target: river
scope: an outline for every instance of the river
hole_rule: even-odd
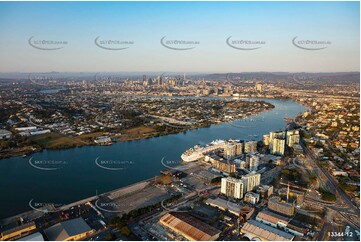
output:
[[[251,100],[263,100],[273,104],[276,108],[251,117],[252,121],[234,121],[232,125],[224,123],[205,128],[154,138],[116,143],[111,146],[89,146],[64,150],[45,151],[26,157],[17,157],[0,160],[0,218],[5,218],[26,211],[30,210],[29,201],[40,203],[46,203],[65,204],[98,194],[112,190],[159,175],[159,172],[165,168],[160,162],[163,157],[167,160],[180,160],[180,156],[184,151],[197,144],[204,145],[216,139],[225,139],[234,138],[246,140],[261,140],[263,135],[273,130],[285,128],[286,122],[282,119],[286,116],[293,117],[307,108],[290,100],[258,99],[246,99]],[[49,170],[38,169],[29,164],[30,157],[30,163],[44,167],[40,162],[51,161],[59,163],[52,166],[60,169]],[[117,165],[121,164],[127,168],[119,170],[101,168],[104,160],[110,161]]]

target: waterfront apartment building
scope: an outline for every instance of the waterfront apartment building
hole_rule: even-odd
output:
[[[265,146],[269,146],[270,144],[270,135],[268,134],[264,135],[263,136],[263,142]]]
[[[252,172],[246,175],[242,176],[241,180],[242,180],[244,188],[243,191],[245,193],[251,191],[256,188],[256,187],[260,185],[261,175],[261,174],[254,172]]]
[[[273,211],[276,212],[277,212],[290,217],[294,215],[294,210],[295,210],[294,206],[290,203],[289,203],[282,201],[281,202],[281,198],[277,196],[273,196],[275,197],[271,197],[268,202],[268,208]]]
[[[257,142],[255,141],[249,141],[245,143],[245,153],[257,152]]]
[[[225,145],[224,150],[224,154],[225,158],[233,158],[242,154],[242,148],[243,150],[242,143],[238,142],[227,142]]]
[[[228,161],[221,157],[215,154],[211,154],[213,155],[209,155],[205,156],[205,160],[206,162],[210,162],[212,165],[212,167],[222,172],[231,173],[236,172],[236,166],[234,162],[235,161],[229,160]]]
[[[290,147],[291,147],[295,144],[299,144],[300,139],[299,130],[288,130],[286,133],[287,146]]]
[[[284,155],[285,151],[285,139],[278,138],[274,138],[276,139],[273,139],[271,149],[271,153],[275,155]]]
[[[285,139],[285,135],[284,131],[278,130],[279,131],[274,131],[270,132],[269,137],[269,147],[272,152],[273,143],[273,140],[276,139]]]
[[[228,178],[222,178],[221,181],[221,193],[227,195],[225,196],[230,197],[238,199],[242,199],[243,197],[243,189],[244,183],[243,185],[242,180],[230,177],[226,177]]]

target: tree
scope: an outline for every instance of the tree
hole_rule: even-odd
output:
[[[211,184],[219,184],[221,182],[221,178],[223,177],[217,177],[215,178],[214,178],[211,180]]]
[[[129,230],[128,226],[124,226],[124,227],[120,229],[120,233],[126,236],[129,236],[131,233],[130,228]]]
[[[238,178],[238,173],[236,172],[231,172],[229,175],[229,176],[234,178]]]
[[[107,241],[111,241],[115,240],[115,238],[114,234],[110,233],[108,234],[106,234],[105,239]]]
[[[316,173],[312,173],[309,177],[309,178],[311,182],[315,182],[317,179],[316,175],[314,174]]]

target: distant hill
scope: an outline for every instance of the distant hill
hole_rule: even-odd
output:
[[[338,72],[330,73],[332,72],[322,73],[314,73],[300,72],[296,73],[284,72],[242,72],[238,73],[219,73],[209,74],[202,76],[206,79],[223,81],[228,80],[260,80],[267,82],[268,81],[292,81],[295,76],[298,80],[299,79],[318,81],[341,82],[360,82],[360,72]]]

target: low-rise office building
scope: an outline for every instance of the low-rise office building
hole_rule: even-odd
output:
[[[261,198],[267,199],[268,198],[273,195],[273,186],[269,185],[259,185],[257,189],[257,193],[259,193]]]
[[[260,199],[260,195],[257,193],[250,192],[246,193],[244,197],[244,201],[251,204],[255,204],[258,203]]]
[[[294,211],[295,209],[293,205],[289,203],[282,201],[281,202],[281,198],[277,196],[273,196],[275,197],[271,197],[268,202],[268,208],[273,211],[276,212],[277,212],[290,217],[294,215]]]

